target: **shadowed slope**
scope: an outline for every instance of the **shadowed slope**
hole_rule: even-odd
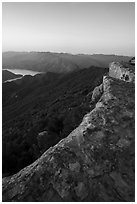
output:
[[[3,151],[2,158],[3,175],[12,175],[33,162],[44,152],[51,146],[53,146],[62,139],[66,137],[73,130],[79,125],[83,118],[83,116],[91,110],[90,105],[92,90],[102,82],[104,73],[108,72],[108,70],[101,68],[92,67],[90,68],[77,71],[66,74],[48,73],[44,75],[29,76],[25,76],[20,80],[3,84],[3,91],[2,95],[3,107],[3,124],[2,133]],[[39,139],[38,134],[43,131],[48,131],[48,136],[45,136],[43,141],[41,141],[42,147],[39,143]]]
[[[3,178],[3,201],[103,201],[134,201],[134,139],[135,141],[134,132],[134,84],[126,82],[120,80],[105,76],[103,80],[103,92],[94,109],[84,117],[82,123],[66,138],[62,140],[56,145],[47,150],[41,157],[32,164],[11,177]]]

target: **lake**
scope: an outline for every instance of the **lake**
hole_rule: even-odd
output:
[[[2,70],[7,70],[15,74],[20,74],[24,76],[25,75],[29,75],[33,76],[37,74],[44,73],[42,72],[38,72],[30,70],[20,69],[4,69]]]

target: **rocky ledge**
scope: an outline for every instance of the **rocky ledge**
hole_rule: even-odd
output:
[[[134,109],[135,105],[134,92],[134,83],[130,83],[108,76],[104,76],[99,99],[94,109],[84,117],[82,123],[66,138],[62,140],[56,145],[47,150],[41,157],[32,164],[11,177],[3,178],[3,201],[83,201],[94,201],[98,202],[113,201],[134,201],[134,178],[135,180],[134,173],[135,164],[134,160],[135,156],[135,135],[134,130],[135,124]]]
[[[132,64],[127,62],[120,62],[122,63],[116,62],[112,62],[111,64],[110,62],[109,71],[109,76],[116,78],[118,78],[127,82],[133,82],[134,84],[135,80],[135,65]]]

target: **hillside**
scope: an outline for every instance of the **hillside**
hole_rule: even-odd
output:
[[[81,69],[91,67],[89,66],[104,67],[108,67],[109,63],[113,61],[121,62],[122,61],[128,61],[132,58],[127,56],[107,55],[96,54],[92,55],[87,55],[81,54],[75,55],[64,53],[41,52],[40,52],[6,52],[2,54],[2,68],[5,69],[9,68],[10,69],[26,69],[35,71],[48,72],[52,72],[63,73]]]
[[[102,68],[90,67],[90,68],[77,71],[66,74],[48,73],[44,75],[29,76],[25,76],[20,80],[8,83],[4,83],[2,88],[3,112],[3,129],[2,127],[3,135],[3,175],[10,175],[15,173],[35,160],[46,150],[50,147],[54,145],[60,140],[65,137],[75,128],[79,125],[83,117],[94,105],[90,104],[91,95],[94,88],[102,82],[103,75],[109,70]],[[47,135],[42,137],[37,135],[44,131],[48,131]]]
[[[4,82],[8,80],[22,77],[23,76],[19,74],[15,74],[7,70],[2,70],[2,82]]]
[[[102,84],[99,84],[94,90],[91,95],[90,102],[95,106],[84,117],[80,125],[65,138],[61,140],[58,144],[50,148],[42,154],[43,155],[33,163],[12,176],[3,179],[3,201],[32,201],[38,202],[63,201],[74,202],[78,201],[97,202],[135,202],[135,131],[135,100],[134,95],[135,91],[133,74],[132,76],[125,67],[124,70],[118,63],[113,72],[112,65],[108,76],[104,76]],[[122,78],[125,73],[130,78]],[[132,74],[135,72],[132,69]]]

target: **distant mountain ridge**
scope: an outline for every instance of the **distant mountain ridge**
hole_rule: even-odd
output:
[[[63,73],[81,69],[91,67],[89,66],[104,67],[108,67],[110,62],[115,61],[119,62],[123,61],[127,62],[132,58],[128,56],[109,55],[97,54],[90,55],[82,54],[72,55],[74,54],[62,53],[42,52],[5,52],[3,53],[2,54],[2,67],[3,69],[7,68],[12,69],[26,69],[35,71],[50,72]]]

